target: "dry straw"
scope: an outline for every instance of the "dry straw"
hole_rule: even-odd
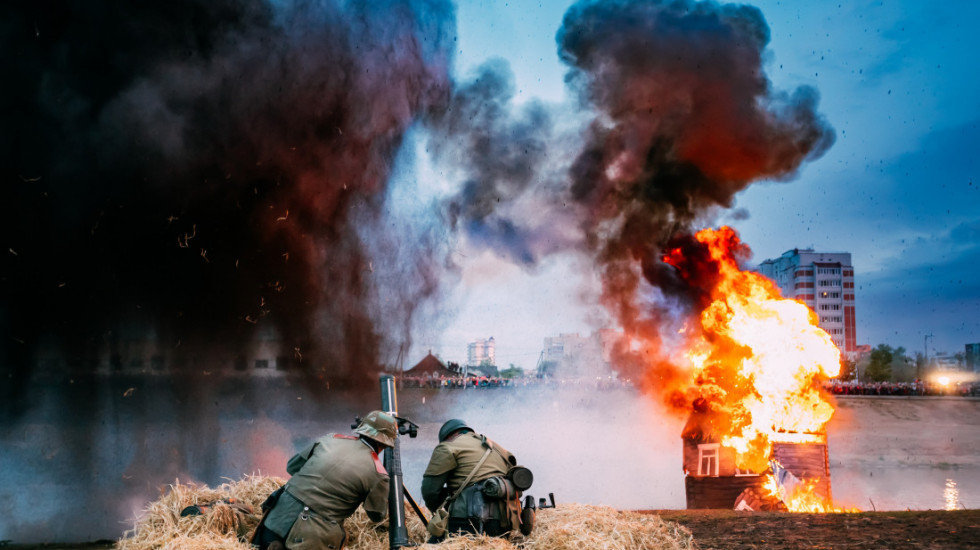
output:
[[[238,482],[230,482],[213,489],[200,485],[175,483],[162,492],[160,499],[149,504],[134,525],[115,545],[120,550],[219,550],[251,550],[248,541],[260,518],[260,505],[268,495],[283,483],[283,479],[261,476],[248,476]],[[694,550],[696,546],[690,532],[685,528],[654,515],[618,511],[613,508],[560,503],[556,509],[538,510],[534,532],[528,537],[496,538],[472,535],[451,537],[439,545],[421,545],[432,550],[515,550],[578,550],[584,548],[608,550]],[[388,550],[387,523],[374,524],[360,508],[345,524],[348,535],[346,550]],[[185,506],[215,503],[229,497],[251,506],[255,513],[249,514],[225,504],[215,504],[205,515],[180,517],[180,512]],[[428,537],[420,520],[409,510],[407,525],[410,540],[421,543]]]

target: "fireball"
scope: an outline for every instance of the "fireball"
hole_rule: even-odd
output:
[[[835,411],[833,406],[821,389],[821,381],[840,373],[840,353],[828,334],[817,326],[817,315],[802,303],[782,297],[775,284],[758,273],[740,270],[737,257],[748,251],[731,228],[723,227],[717,230],[705,229],[693,236],[707,251],[707,259],[694,267],[682,248],[669,249],[663,260],[679,269],[681,277],[687,277],[692,269],[699,269],[699,280],[712,281],[698,319],[700,331],[696,331],[683,356],[692,374],[688,395],[692,400],[701,398],[720,419],[714,426],[722,436],[721,444],[735,449],[737,466],[741,469],[760,473],[768,470],[775,442],[795,442],[822,441],[825,427]],[[811,511],[818,509],[812,484],[802,483],[797,489],[797,495],[782,495],[790,510]],[[707,262],[711,277],[704,277]]]

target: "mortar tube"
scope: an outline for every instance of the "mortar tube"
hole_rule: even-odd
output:
[[[404,502],[404,489],[400,455],[399,438],[396,433],[393,447],[385,450],[384,464],[389,476],[389,491],[388,506],[389,528],[389,549],[394,550],[407,546],[411,546],[408,536],[406,524],[406,516]],[[380,379],[382,410],[393,416],[398,416],[395,377],[385,373]]]

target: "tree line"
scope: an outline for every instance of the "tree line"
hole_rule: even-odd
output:
[[[862,381],[879,382],[909,382],[922,379],[936,365],[931,365],[923,353],[919,352],[909,355],[903,346],[893,347],[886,344],[879,344],[867,355],[857,360],[842,359],[842,366],[838,380],[850,380],[857,379]],[[964,363],[964,355],[961,351],[953,356],[961,367]]]

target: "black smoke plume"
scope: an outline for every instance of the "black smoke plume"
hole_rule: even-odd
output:
[[[373,2],[230,0],[151,2],[45,0],[7,3],[0,10],[0,40],[6,83],[0,93],[0,178],[3,182],[3,258],[0,270],[0,326],[5,409],[23,408],[22,389],[46,354],[77,370],[92,370],[98,362],[126,361],[128,342],[142,341],[148,353],[171,367],[187,363],[216,367],[245,358],[255,341],[276,341],[282,363],[306,374],[357,382],[392,360],[382,350],[404,347],[412,311],[396,310],[379,317],[374,303],[400,287],[378,288],[363,226],[382,207],[395,156],[412,121],[448,99],[456,8],[447,0]],[[433,294],[432,280],[402,282],[412,304]],[[425,263],[433,252],[409,237],[401,245],[417,250],[409,261]]]
[[[570,194],[584,209],[583,229],[594,237],[588,242],[602,274],[604,303],[630,335],[639,336],[649,348],[620,358],[624,364],[637,363],[633,373],[660,380],[677,375],[669,366],[647,368],[658,361],[661,332],[676,304],[699,312],[699,281],[679,280],[675,270],[662,261],[665,247],[690,235],[718,209],[732,206],[735,195],[757,179],[786,179],[795,175],[803,162],[820,157],[834,141],[834,132],[816,111],[817,93],[804,86],[789,94],[773,90],[762,66],[770,32],[760,11],[754,7],[703,2],[647,1],[581,1],[568,10],[557,36],[560,57],[570,67],[565,80],[583,104],[593,107],[598,115],[588,129],[584,146],[571,171]],[[657,301],[646,298],[651,288],[661,297]]]

